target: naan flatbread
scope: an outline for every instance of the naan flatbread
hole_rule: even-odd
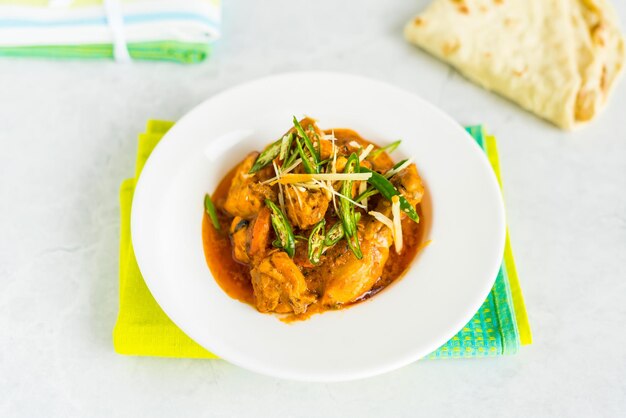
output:
[[[605,104],[625,63],[625,46],[614,11],[606,0],[435,0],[429,7],[406,25],[404,34],[408,40],[450,64],[471,80],[516,102],[525,108],[565,129],[571,129],[594,118]]]

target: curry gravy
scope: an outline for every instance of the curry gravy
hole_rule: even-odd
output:
[[[205,211],[202,226],[204,254],[208,265],[216,281],[223,290],[231,297],[246,303],[254,304],[254,299],[249,267],[235,260],[232,253],[232,247],[228,232],[230,224],[230,219],[221,209],[222,203],[226,198],[236,167],[235,167],[222,179],[212,196],[218,211],[218,217],[221,227],[221,231],[217,231]]]

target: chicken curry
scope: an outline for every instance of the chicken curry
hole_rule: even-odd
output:
[[[223,178],[212,196],[206,195],[203,228],[203,241],[207,263],[217,282],[228,295],[256,307],[260,312],[284,314],[282,319],[304,319],[314,313],[345,307],[373,296],[403,274],[417,253],[422,240],[420,217],[424,188],[415,165],[409,159],[394,163],[389,154],[399,145],[398,141],[381,148],[348,129],[321,130],[313,119],[306,118],[299,121],[294,117],[292,128],[283,136],[265,148],[261,153],[253,152]]]

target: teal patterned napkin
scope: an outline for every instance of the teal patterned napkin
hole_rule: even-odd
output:
[[[426,358],[431,359],[496,356],[517,353],[521,345],[526,345],[532,343],[532,337],[517,274],[507,230],[506,246],[502,264],[492,290],[479,310],[470,321],[457,335]],[[485,153],[491,164],[501,185],[498,155],[495,137],[486,135],[482,126],[465,127],[468,132]]]

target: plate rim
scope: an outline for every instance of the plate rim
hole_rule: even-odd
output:
[[[164,144],[175,135],[177,125],[183,124],[186,120],[194,118],[196,113],[209,102],[218,101],[223,97],[258,84],[266,83],[286,77],[328,77],[351,78],[361,82],[378,84],[382,87],[406,94],[417,100],[444,119],[460,133],[469,137],[474,152],[480,153],[483,166],[488,166],[491,186],[495,186],[497,190],[499,212],[501,221],[499,242],[498,246],[503,254],[506,234],[506,226],[503,197],[495,174],[486,156],[480,147],[463,128],[450,116],[442,110],[413,92],[398,87],[387,82],[355,74],[324,71],[298,71],[280,73],[247,81],[225,89],[199,103],[186,113],[163,137],[156,146],[146,161],[142,172],[150,173],[152,169],[153,155],[158,155]],[[360,379],[392,371],[416,361],[436,349],[455,335],[473,317],[488,295],[496,279],[501,265],[499,260],[492,269],[493,274],[486,291],[480,301],[471,304],[472,309],[466,308],[467,314],[457,321],[459,325],[444,338],[432,342],[430,351],[423,353],[424,349],[417,353],[400,358],[357,372],[351,372],[346,375],[338,374],[331,376],[319,376],[303,375],[297,372],[278,370],[271,367],[266,367],[260,363],[251,364],[231,357],[198,342],[199,345],[231,363],[248,370],[267,375],[291,380],[328,382]],[[139,211],[141,204],[135,204],[136,196],[141,196],[146,176],[141,176],[137,179],[131,212],[131,239],[134,246],[136,236],[133,232],[141,221],[134,221],[141,218]],[[152,278],[143,277],[147,287],[157,303],[174,324],[193,340],[197,342],[192,336],[186,325],[175,320],[176,314],[172,313],[169,308],[163,305],[155,293],[155,283]],[[144,259],[143,248],[139,249],[135,248],[137,263],[141,272],[141,264]]]

